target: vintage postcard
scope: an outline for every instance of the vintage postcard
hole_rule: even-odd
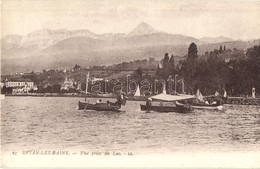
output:
[[[250,0],[194,0],[62,0],[1,0],[1,168],[18,167],[24,168],[31,167],[88,167],[121,167],[142,168],[146,167],[201,168],[260,168],[260,18],[260,1]]]

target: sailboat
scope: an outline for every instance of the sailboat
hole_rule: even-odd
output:
[[[199,89],[198,89],[196,93],[195,102],[190,103],[190,107],[194,109],[198,109],[215,110],[223,110],[224,106],[222,105],[220,101],[219,101],[215,98],[211,98],[210,96],[206,97],[204,97],[201,93]],[[219,95],[217,92],[216,93]]]
[[[134,95],[136,97],[142,96],[141,95],[139,85],[138,84],[137,89]]]
[[[79,101],[78,105],[78,109],[81,110],[88,110],[105,111],[119,111],[119,110],[121,107],[121,105],[125,105],[126,103],[126,97],[122,94],[118,95],[117,100],[116,102],[112,102],[108,101],[105,103],[99,102],[94,104],[92,103],[87,102],[86,97],[88,93],[87,88],[88,90],[89,75],[89,71],[86,77],[86,86],[85,101],[83,101],[85,102]]]
[[[139,85],[138,85],[136,90],[133,96],[128,97],[128,100],[143,101],[147,100],[147,96],[141,94],[140,88]]]

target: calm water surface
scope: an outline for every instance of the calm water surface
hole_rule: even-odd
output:
[[[110,112],[82,111],[77,110],[77,105],[79,100],[85,100],[80,98],[50,97],[6,97],[1,103],[1,114],[2,148],[4,151],[25,150],[73,150],[106,151],[129,151],[137,153],[160,153],[179,152],[202,151],[218,152],[219,151],[255,151],[260,150],[260,107],[254,106],[242,106],[228,105],[226,112],[202,111],[197,111],[188,114],[172,113],[141,112],[139,106],[143,102],[128,101],[126,105],[120,113]],[[95,102],[95,98],[90,100]]]

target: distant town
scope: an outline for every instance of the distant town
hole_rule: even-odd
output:
[[[145,75],[151,76],[155,75],[157,65],[160,63],[153,58],[148,58],[150,59],[138,60],[131,62],[123,62],[123,63],[110,66],[95,66],[87,68],[83,67],[78,64],[74,64],[76,65],[70,69],[62,69],[55,68],[48,70],[44,70],[41,72],[21,72],[2,76],[1,87],[2,93],[9,94],[49,93],[71,95],[82,94],[82,90],[87,90],[80,85],[85,82],[87,73],[90,72],[90,80],[95,81],[112,81],[119,78],[122,78],[123,76],[135,74],[136,72],[140,70],[142,74],[145,73]]]
[[[61,69],[55,68],[38,72],[34,71],[30,72],[19,72],[12,74],[1,76],[1,92],[5,94],[42,94],[51,93],[55,95],[82,95],[86,93],[86,77],[89,72],[90,79],[87,91],[89,91],[97,94],[114,93],[116,88],[129,94],[133,94],[136,89],[137,85],[142,85],[144,79],[150,82],[148,86],[142,88],[141,92],[143,96],[152,95],[162,91],[164,83],[168,93],[185,93],[194,94],[197,89],[200,89],[203,94],[210,95],[216,92],[223,94],[226,90],[229,96],[251,96],[253,90],[255,93],[255,97],[259,97],[260,71],[260,45],[249,48],[247,50],[229,49],[222,45],[212,51],[208,51],[201,55],[198,55],[197,45],[192,42],[187,50],[187,54],[182,56],[180,60],[176,61],[176,56],[172,54],[166,53],[162,56],[160,61],[150,58],[142,60],[138,60],[116,64],[109,66],[98,66],[84,67],[77,62],[71,69]],[[135,82],[133,87],[122,84],[134,79]],[[170,82],[175,83],[175,88],[169,87]],[[156,88],[156,90],[149,90],[146,88]],[[156,80],[162,82],[154,83]],[[103,90],[99,89],[106,88]]]

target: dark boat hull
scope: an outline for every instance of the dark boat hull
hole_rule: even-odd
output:
[[[142,111],[149,111],[164,112],[172,112],[183,113],[187,113],[191,111],[191,108],[186,106],[187,105],[183,105],[169,106],[154,106],[140,105]]]
[[[79,110],[89,110],[104,111],[120,111],[118,110],[122,107],[119,105],[109,105],[105,103],[103,103],[91,104],[87,102],[83,102],[79,101]]]

